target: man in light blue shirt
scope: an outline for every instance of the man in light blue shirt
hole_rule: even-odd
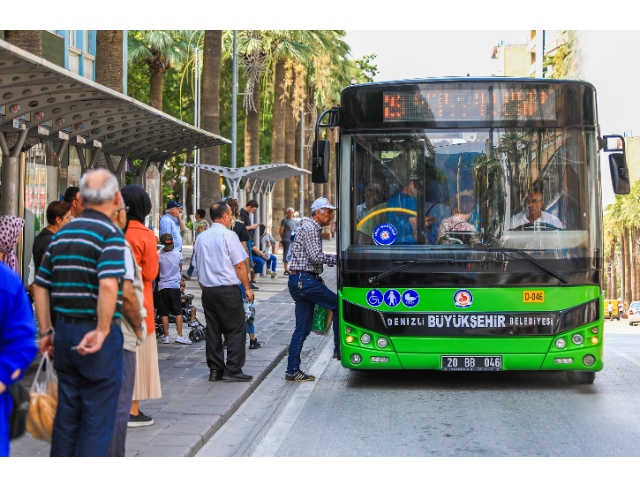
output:
[[[169,200],[165,213],[160,220],[160,226],[159,231],[160,235],[167,233],[172,234],[174,245],[174,250],[181,252],[183,243],[182,232],[187,230],[182,218],[182,206],[176,200]]]

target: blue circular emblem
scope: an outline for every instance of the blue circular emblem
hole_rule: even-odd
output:
[[[387,223],[382,223],[375,228],[372,235],[372,239],[376,245],[392,245],[396,241],[398,233],[396,228],[392,225]]]
[[[383,300],[383,296],[381,292],[377,289],[373,289],[368,292],[366,296],[367,302],[370,306],[376,307],[382,304]]]
[[[472,305],[473,298],[472,293],[467,290],[458,290],[454,295],[454,303],[456,307],[461,308],[467,308]]]
[[[385,292],[384,297],[384,301],[387,306],[391,307],[395,307],[400,303],[401,299],[400,293],[397,291],[393,289],[392,289]]]
[[[405,291],[402,295],[402,301],[406,307],[412,308],[416,306],[418,304],[419,300],[419,294],[414,290],[410,289]]]

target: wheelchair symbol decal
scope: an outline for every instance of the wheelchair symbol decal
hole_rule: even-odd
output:
[[[377,307],[382,304],[383,300],[383,296],[381,292],[377,289],[373,289],[368,292],[366,296],[367,302],[370,306]]]

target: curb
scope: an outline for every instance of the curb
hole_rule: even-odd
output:
[[[260,374],[238,398],[225,413],[225,414],[221,416],[221,420],[210,426],[202,436],[202,443],[196,448],[192,447],[188,455],[182,455],[185,457],[193,457],[235,413],[264,380],[268,375],[277,365],[288,352],[288,346],[286,346],[276,357]]]

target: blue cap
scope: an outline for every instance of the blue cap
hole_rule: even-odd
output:
[[[167,209],[178,208],[182,209],[183,207],[178,202],[174,200],[170,200],[167,204]]]

